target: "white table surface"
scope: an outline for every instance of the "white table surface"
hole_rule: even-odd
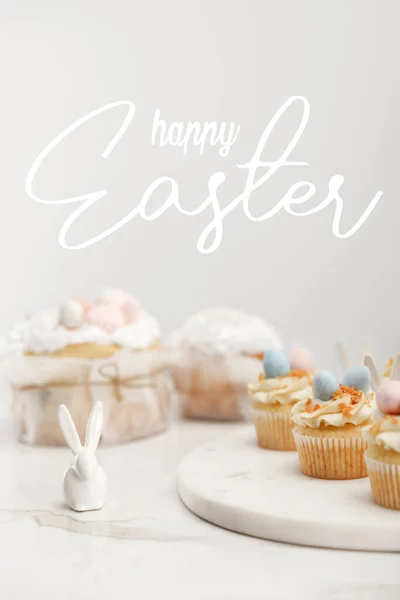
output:
[[[27,448],[12,441],[9,422],[3,420],[0,424],[0,465],[3,470],[3,487],[0,492],[0,598],[6,600],[40,599],[45,600],[173,599],[192,600],[202,599],[235,600],[269,599],[346,600],[400,600],[400,554],[338,551],[288,545],[248,537],[221,529],[197,518],[180,501],[176,489],[176,473],[181,458],[197,445],[244,426],[228,424],[177,423],[165,434],[124,446],[99,451],[99,458],[104,467],[111,470],[110,481],[124,481],[122,506],[130,511],[128,526],[118,521],[118,514],[110,518],[109,530],[116,538],[96,534],[95,521],[77,522],[56,518],[56,507],[60,505],[62,471],[58,473],[60,465],[69,462],[68,450]],[[113,514],[116,491],[111,488],[107,515]],[[63,526],[72,526],[79,532],[67,531]]]

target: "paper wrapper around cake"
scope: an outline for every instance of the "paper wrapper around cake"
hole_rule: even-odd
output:
[[[103,403],[104,421],[101,443],[115,444],[154,434],[166,428],[170,420],[171,383],[166,367],[166,355],[161,351],[148,350],[138,351],[127,351],[123,350],[106,359],[59,358],[52,356],[22,356],[8,359],[5,368],[5,374],[11,384],[13,395],[13,413],[16,436],[21,441],[29,444],[50,445],[64,445],[64,439],[58,423],[58,407],[64,403],[71,413],[81,439],[84,440],[86,424],[93,403],[98,400]]]
[[[293,433],[302,471],[307,476],[323,479],[354,479],[367,476],[364,454],[366,449],[366,443],[363,437],[363,428],[347,425],[341,428],[327,427],[323,430],[315,429],[307,427],[297,426],[293,429]]]
[[[216,352],[203,352],[194,348],[189,348],[183,351],[176,352],[171,370],[182,415],[186,418],[195,418],[217,420],[239,420],[249,417],[249,402],[247,394],[247,383],[258,376],[261,368],[261,362],[260,357],[241,354],[220,354]]]

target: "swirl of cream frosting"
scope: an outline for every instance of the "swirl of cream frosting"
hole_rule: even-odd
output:
[[[396,452],[400,453],[400,415],[387,415],[376,409],[373,413],[372,417],[373,423],[371,427],[365,432],[365,438],[368,443],[380,446],[387,450],[393,450]]]
[[[314,428],[318,428],[323,424],[335,427],[342,427],[347,424],[360,425],[366,423],[371,416],[374,406],[374,393],[366,394],[359,390],[341,385],[338,391],[333,394],[332,399],[328,402],[317,399],[310,398],[302,400],[295,405],[292,410],[292,418],[295,424]]]
[[[305,400],[310,397],[312,389],[311,386],[311,375],[305,372],[293,372],[285,376],[273,378],[269,378],[261,379],[256,383],[248,385],[248,391],[253,400],[265,404],[276,404],[289,405],[304,399]]]

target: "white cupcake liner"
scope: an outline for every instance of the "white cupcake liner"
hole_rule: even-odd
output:
[[[293,434],[303,473],[312,477],[324,479],[353,479],[367,476],[364,454],[366,447],[366,443],[361,436],[331,437],[321,435],[317,436],[309,436],[299,433],[295,427]]]
[[[257,439],[259,446],[266,449],[281,450],[291,451],[296,449],[292,431],[294,425],[290,413],[272,412],[265,410],[261,410],[253,408],[251,412],[253,421],[256,429]]]
[[[387,463],[370,458],[366,454],[365,459],[374,502],[384,507],[393,509],[400,510],[400,465]]]

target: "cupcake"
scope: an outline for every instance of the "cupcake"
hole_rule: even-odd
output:
[[[364,457],[366,446],[363,433],[370,424],[374,405],[374,393],[370,391],[371,377],[369,369],[362,364],[351,369],[344,375],[341,385],[329,371],[322,371],[316,374],[312,386],[313,396],[299,402],[292,408],[292,416],[295,426],[293,433],[303,473],[309,476],[324,479],[353,479],[363,477],[367,475]]]
[[[263,363],[264,372],[259,375],[257,383],[248,384],[248,392],[252,402],[252,418],[255,426],[258,444],[262,448],[278,450],[295,450],[295,444],[292,432],[293,426],[291,415],[292,408],[297,402],[308,399],[311,394],[312,375],[313,365],[311,357],[305,350],[297,349],[293,352],[290,361],[280,349],[273,348],[265,351]]]
[[[197,313],[186,321],[181,329],[175,332],[170,338],[175,357],[172,373],[183,416],[189,418],[236,420],[243,418],[243,412],[246,412],[247,382],[255,378],[259,372],[264,349],[281,345],[278,335],[270,325],[262,318],[231,309],[223,308],[214,308]]]
[[[26,443],[48,445],[64,444],[64,440],[58,424],[58,405],[65,404],[71,413],[80,435],[84,439],[85,426],[92,406],[98,399],[103,403],[104,419],[102,443],[117,443],[148,435],[164,429],[168,420],[170,397],[169,380],[157,322],[141,308],[136,300],[121,290],[107,289],[94,304],[80,298],[73,298],[58,308],[40,312],[25,319],[15,327],[6,343],[7,354],[3,370],[11,385],[13,393],[13,414],[17,438]]]
[[[383,507],[400,510],[400,354],[393,363],[390,375],[391,380],[380,381],[378,376],[372,381],[376,390],[377,408],[373,414],[373,425],[364,433],[368,445],[365,458],[373,497],[374,501]]]

